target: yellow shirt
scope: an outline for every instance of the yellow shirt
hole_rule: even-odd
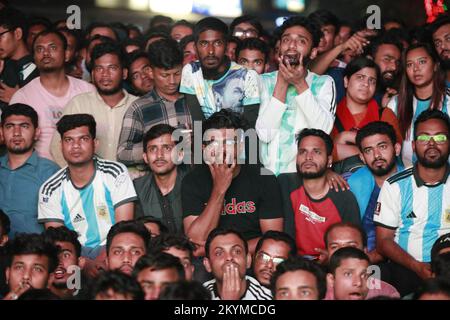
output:
[[[119,138],[122,126],[123,117],[128,108],[138,97],[129,94],[123,89],[124,97],[118,104],[112,107],[106,104],[97,91],[81,94],[76,96],[70,100],[63,110],[63,115],[85,113],[90,114],[95,118],[96,124],[96,136],[99,141],[99,144],[96,153],[100,158],[116,161],[117,150]],[[62,167],[67,165],[62,155],[60,140],[61,141],[59,133],[55,130],[51,143],[51,153],[55,162]]]

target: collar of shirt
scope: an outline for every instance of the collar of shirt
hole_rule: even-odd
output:
[[[438,186],[442,184],[445,184],[447,180],[450,173],[450,167],[448,163],[446,165],[446,171],[444,175],[442,180],[435,184],[428,184],[423,181],[419,175],[418,172],[417,168],[418,164],[416,163],[413,168],[413,172],[414,178],[416,182],[417,187],[425,186],[430,187],[434,187]]]
[[[130,95],[126,90],[122,89],[122,91],[124,94],[124,96],[117,104],[112,107],[111,107],[105,103],[105,102],[98,92],[99,91],[95,91],[95,96],[98,101],[102,103],[101,104],[108,107],[109,108],[114,109],[122,107],[128,107],[132,101],[129,100],[133,97],[135,96]]]
[[[17,170],[28,164],[34,167],[36,167],[38,163],[38,156],[35,150],[34,150],[31,156],[19,167],[13,170]],[[7,154],[2,157],[0,157],[0,166],[8,169],[11,170],[9,166],[9,159]]]

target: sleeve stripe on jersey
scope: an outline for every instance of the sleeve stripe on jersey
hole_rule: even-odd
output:
[[[110,174],[115,178],[117,178],[119,174],[115,171],[112,171],[115,169],[111,168],[113,169],[108,169],[103,167],[99,165],[98,168],[99,171]]]
[[[99,170],[103,171],[105,170],[109,170],[109,171],[114,173],[117,176],[121,174],[121,171],[116,169],[116,167],[103,164],[104,163],[99,163],[97,166]]]
[[[377,227],[378,226],[392,230],[396,230],[398,227],[389,226],[381,223],[379,222],[374,221],[374,223]]]
[[[332,90],[332,94],[331,105],[330,112],[334,114],[335,112],[336,107],[335,98],[335,88],[334,83],[333,81]]]
[[[45,223],[52,222],[56,222],[64,224],[64,220],[55,218],[45,218],[43,219],[38,219],[38,223]]]
[[[55,190],[59,188],[62,183],[62,181],[66,179],[67,177],[67,172],[68,171],[64,170],[54,178],[46,183],[43,188],[42,191],[43,194],[50,197]]]
[[[407,169],[396,174],[395,174],[387,179],[387,181],[391,184],[403,179],[404,179],[412,175],[413,173],[413,167]]]
[[[125,199],[114,205],[114,209],[115,209],[124,204],[127,203],[135,201],[139,200],[138,199],[138,197],[134,196],[136,197],[132,197]]]
[[[99,160],[98,163],[102,165],[103,167],[108,168],[116,168],[114,169],[118,170],[118,174],[125,172],[125,170],[122,166],[117,163],[110,161],[103,160]]]
[[[272,299],[271,297],[267,296],[261,288],[252,283],[250,283],[248,290],[259,300],[268,300]]]

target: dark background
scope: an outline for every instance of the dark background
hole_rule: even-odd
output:
[[[132,23],[137,25],[144,29],[147,28],[150,17],[159,14],[148,11],[135,11],[126,9],[125,7],[128,0],[109,0],[113,3],[122,4],[122,8],[110,9],[96,7],[95,0],[9,0],[13,5],[28,14],[40,15],[45,16],[53,21],[67,17],[66,9],[69,5],[76,4],[81,8],[81,15],[82,27],[86,27],[90,22],[95,21],[108,22],[119,21],[125,23]],[[393,17],[400,18],[410,26],[419,25],[424,23],[426,19],[426,15],[423,0],[305,0],[305,11],[299,15],[306,15],[315,10],[322,8],[327,9],[336,14],[339,18],[351,21],[362,18],[366,13],[367,6],[375,4],[381,8],[381,18]],[[243,9],[243,13],[253,14],[259,17],[268,30],[272,30],[275,26],[274,22],[277,17],[296,14],[283,11],[275,10],[271,0],[242,0]],[[188,20],[195,21],[202,17],[197,16]],[[228,23],[233,19],[225,18],[223,20]],[[445,1],[448,7],[449,0]]]

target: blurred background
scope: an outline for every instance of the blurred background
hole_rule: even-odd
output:
[[[70,16],[66,12],[67,7],[74,4],[78,5],[81,10],[81,22],[83,28],[93,21],[110,22],[119,21],[126,24],[131,23],[137,25],[143,30],[147,29],[151,17],[158,15],[167,15],[175,20],[184,19],[194,22],[205,16],[216,16],[228,23],[234,18],[243,14],[252,14],[259,17],[264,27],[269,31],[274,29],[276,25],[282,23],[284,17],[296,14],[306,15],[318,9],[329,9],[341,19],[349,21],[362,18],[366,13],[367,7],[374,4],[380,6],[382,18],[400,18],[409,26],[424,24],[426,17],[424,0],[77,0],[12,0],[12,4],[26,13],[46,17],[54,21]]]

